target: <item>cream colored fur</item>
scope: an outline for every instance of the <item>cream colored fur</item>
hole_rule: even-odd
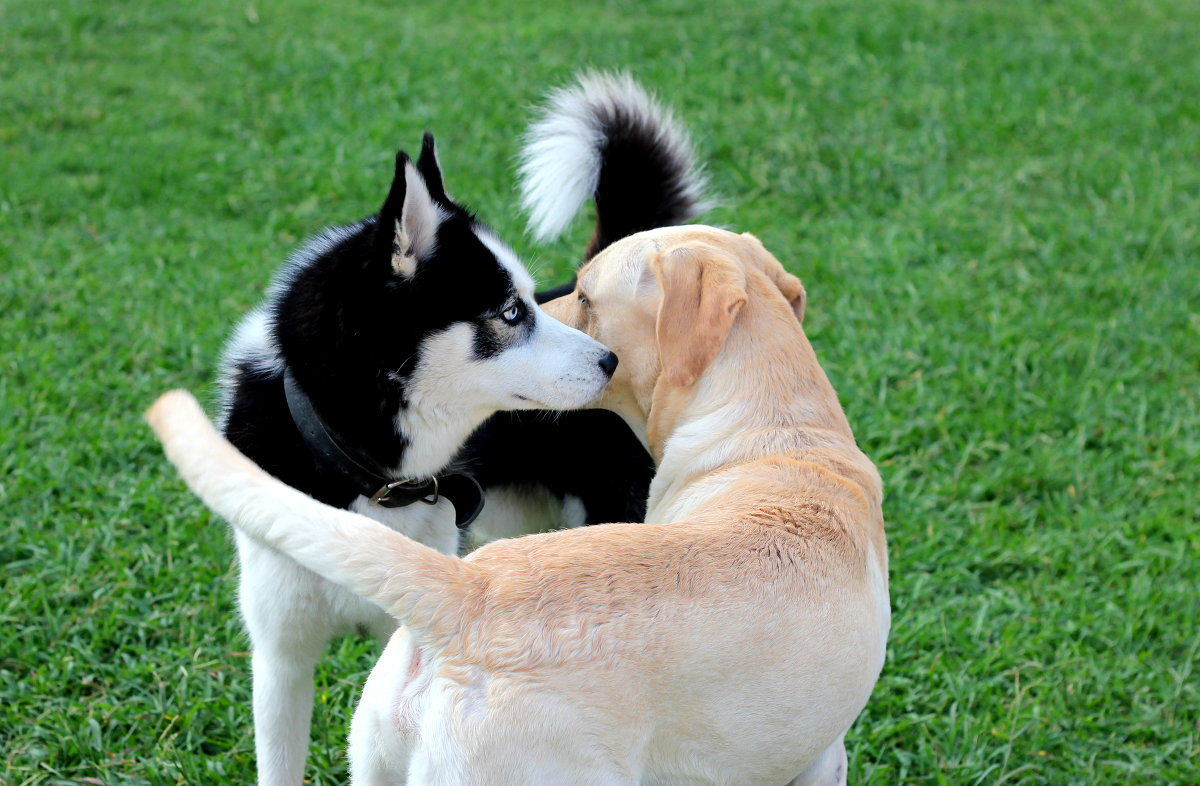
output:
[[[701,226],[648,231],[616,243],[581,269],[577,291],[546,306],[548,312],[615,349],[622,361],[602,401],[638,429],[659,463],[646,518],[657,525],[612,524],[497,541],[461,559],[439,553],[354,513],[324,506],[269,477],[220,438],[188,393],[169,392],[147,413],[171,460],[210,507],[241,529],[384,608],[402,623],[370,677],[352,731],[350,754],[356,784],[834,784],[846,782],[844,735],[866,702],[882,666],[890,618],[880,478],[859,450],[834,393],[801,328],[804,289],[754,238]]]

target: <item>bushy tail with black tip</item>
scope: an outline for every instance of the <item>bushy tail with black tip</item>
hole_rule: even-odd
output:
[[[589,196],[596,202],[597,222],[585,256],[589,259],[612,242],[639,231],[685,223],[710,207],[705,197],[706,179],[698,166],[688,136],[669,111],[629,75],[586,72],[573,85],[552,92],[540,118],[532,124],[525,137],[519,172],[523,208],[529,213],[529,229],[537,240],[549,240],[564,231]]]

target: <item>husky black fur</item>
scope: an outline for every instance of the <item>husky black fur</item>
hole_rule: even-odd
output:
[[[391,261],[422,251],[418,248],[397,249],[395,225],[406,196],[408,155],[399,153],[392,188],[380,212],[351,226],[326,229],[297,252],[278,275],[264,306],[247,318],[227,351],[223,377],[223,431],[234,445],[282,480],[324,502],[344,508],[364,491],[309,452],[292,418],[284,396],[283,371],[290,372],[340,439],[381,467],[395,469],[398,475],[432,475],[443,469],[459,445],[421,446],[421,453],[446,454],[439,460],[409,459],[410,436],[396,431],[396,414],[408,406],[404,385],[414,369],[421,341],[454,322],[474,325],[477,355],[494,354],[500,346],[493,322],[514,288],[507,271],[497,260],[498,239],[470,213],[446,197],[432,135],[426,135],[416,167],[437,210],[436,225],[425,229],[432,236],[407,238],[409,243],[430,246],[419,275],[398,275]]]

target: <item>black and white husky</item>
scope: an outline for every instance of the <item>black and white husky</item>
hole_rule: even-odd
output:
[[[221,429],[233,445],[284,482],[328,504],[357,511],[444,553],[459,551],[461,527],[492,506],[519,520],[521,496],[507,492],[542,487],[552,500],[573,499],[585,522],[640,519],[652,467],[643,447],[609,413],[579,412],[556,417],[504,415],[482,424],[500,410],[563,410],[583,407],[600,394],[618,360],[602,345],[546,316],[536,304],[533,281],[516,256],[493,232],[447,196],[432,136],[426,135],[418,161],[398,153],[392,186],[380,212],[350,226],[327,229],[304,245],[278,273],[264,304],[244,318],[223,356]],[[631,79],[590,75],[553,97],[546,114],[531,130],[522,171],[526,203],[539,236],[560,232],[589,194],[597,198],[597,228],[587,255],[633,231],[686,221],[699,210],[701,186],[689,146],[670,119]],[[259,784],[295,786],[303,781],[313,697],[313,667],[334,634],[359,628],[386,639],[396,628],[392,616],[235,530],[241,572],[239,605],[253,645],[253,706]],[[510,520],[490,528],[493,533],[514,530]],[[507,505],[483,505],[488,500],[506,494]]]

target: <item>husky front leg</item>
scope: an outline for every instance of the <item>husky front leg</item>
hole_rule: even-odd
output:
[[[315,665],[335,632],[331,613],[322,591],[321,580],[292,561],[237,532],[236,537],[241,571],[239,600],[243,619],[252,644],[253,703],[254,731],[259,786],[299,786],[302,782],[309,743]]]
[[[314,673],[317,656],[306,653],[300,658],[294,653],[283,653],[276,648],[255,648],[252,658],[254,735],[259,786],[299,786],[303,781],[309,741],[314,694]]]

